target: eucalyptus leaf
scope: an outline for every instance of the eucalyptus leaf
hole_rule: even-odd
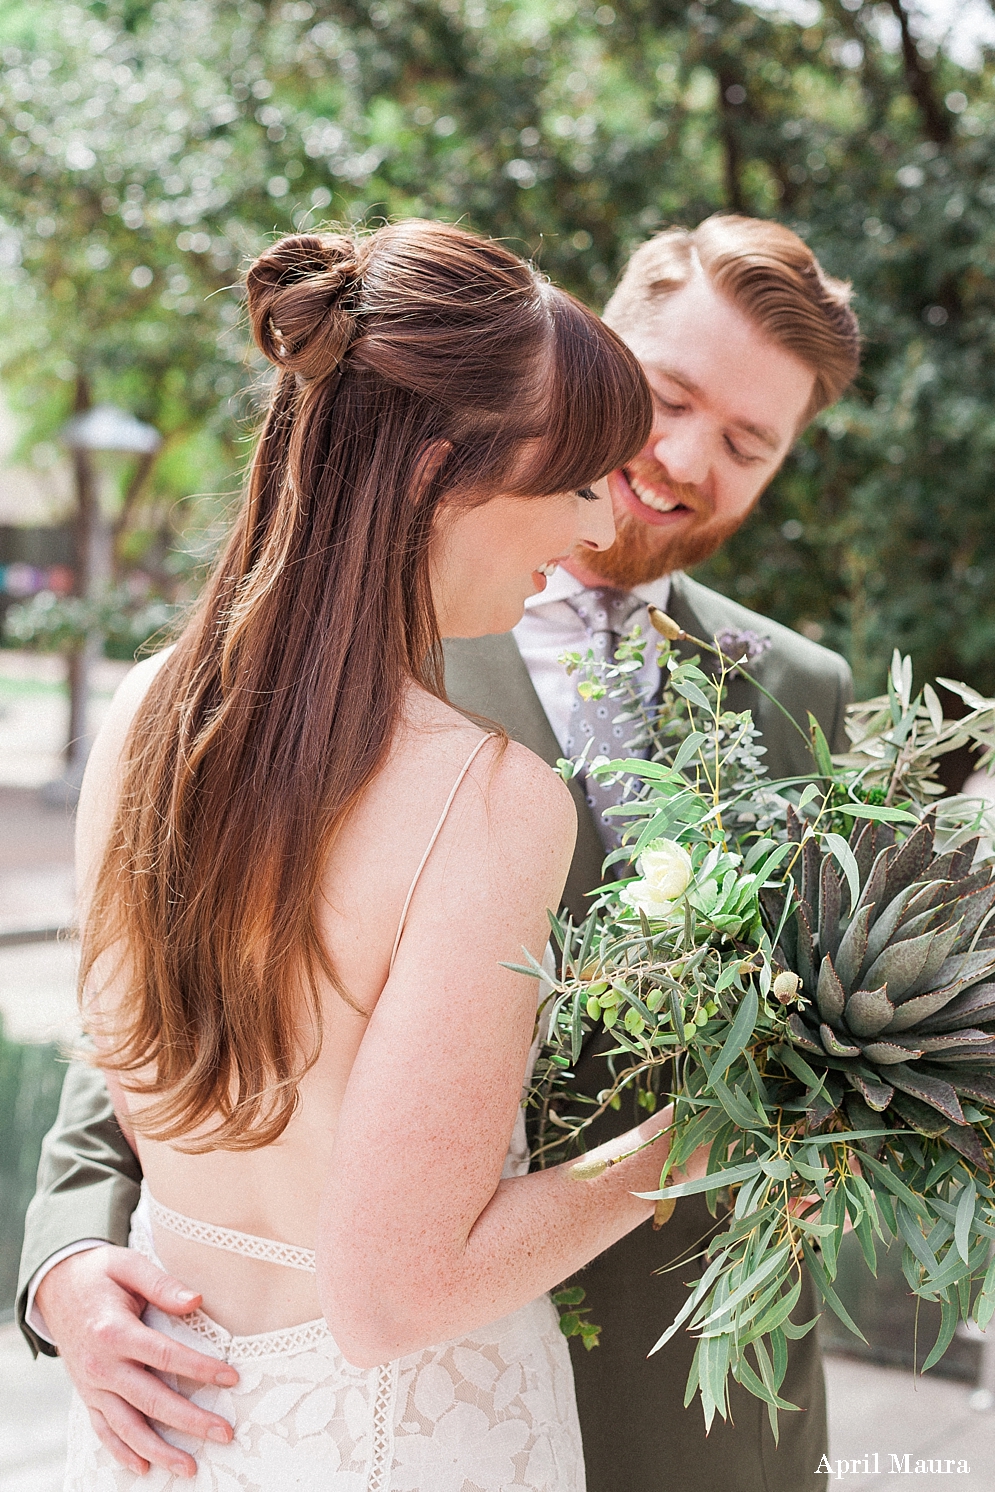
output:
[[[855,818],[881,822],[914,825],[918,822],[916,816],[906,811],[888,807],[857,803],[845,803],[837,806],[836,811]]]
[[[859,1339],[866,1344],[866,1339],[841,1302],[833,1289],[821,1260],[806,1240],[803,1244],[803,1252],[810,1271],[822,1297],[845,1326]]]
[[[924,1362],[921,1371],[926,1372],[942,1358],[953,1339],[958,1319],[958,1311],[955,1305],[946,1299],[941,1299],[941,1323],[936,1342]]]
[[[846,879],[850,895],[850,907],[855,908],[860,898],[860,884],[859,869],[851,847],[842,836],[828,831],[821,837],[839,863]],[[822,950],[834,955],[836,950],[825,948]]]
[[[754,1161],[729,1168],[716,1173],[651,1192],[636,1192],[635,1195],[646,1200],[663,1200],[718,1191],[728,1186],[739,1184],[759,1174],[760,1170],[760,1161]]]
[[[958,1202],[954,1234],[957,1251],[966,1264],[969,1259],[969,1245],[977,1198],[977,1191],[973,1179],[969,1179],[964,1185]]]

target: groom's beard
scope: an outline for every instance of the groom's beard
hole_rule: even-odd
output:
[[[630,590],[678,570],[689,569],[710,557],[741,525],[747,515],[721,520],[713,516],[695,487],[669,482],[672,493],[688,507],[689,517],[676,528],[661,528],[642,521],[626,511],[617,518],[615,543],[607,551],[584,551],[583,567],[609,584],[623,590]]]

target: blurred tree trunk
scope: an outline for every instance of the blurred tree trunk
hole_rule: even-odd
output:
[[[939,146],[948,146],[953,136],[953,131],[951,118],[936,95],[930,73],[918,51],[915,40],[910,30],[908,14],[900,0],[887,0],[900,28],[903,63],[907,86],[920,111],[926,137]]]
[[[714,72],[718,85],[719,101],[719,124],[724,156],[724,179],[727,211],[748,216],[749,211],[742,185],[743,160],[738,131],[745,91],[736,72],[726,60],[715,65]],[[739,103],[735,102],[737,89],[741,90]]]
[[[121,580],[125,566],[122,550],[129,524],[145,493],[160,450],[140,455],[125,489],[120,507],[111,525],[110,540],[110,556],[114,579]]]
[[[72,528],[73,546],[74,594],[84,600],[91,596],[97,567],[100,521],[98,481],[91,451],[75,446],[71,452],[74,477],[75,509]],[[88,636],[76,641],[69,653],[67,663],[70,704],[68,738],[65,750],[68,784],[78,788],[90,746],[87,722],[88,712],[90,666],[95,646]],[[92,407],[92,394],[89,380],[82,373],[76,379],[74,409],[76,417],[85,413]]]

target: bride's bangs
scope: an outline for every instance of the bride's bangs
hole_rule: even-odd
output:
[[[554,288],[548,302],[553,324],[553,355],[549,390],[543,417],[543,439],[534,461],[522,478],[519,489],[524,494],[555,493],[584,488],[631,459],[647,443],[652,423],[652,398],[638,362],[620,338],[593,313],[568,293]]]

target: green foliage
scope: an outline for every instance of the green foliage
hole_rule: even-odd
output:
[[[587,1319],[587,1307],[581,1308],[586,1295],[585,1291],[579,1287],[569,1287],[553,1293],[552,1298],[554,1304],[563,1307],[560,1317],[560,1327],[563,1334],[569,1338],[575,1336],[581,1339],[586,1350],[590,1351],[599,1345],[601,1328]]]
[[[55,1120],[64,1070],[56,1048],[50,1045],[20,1045],[7,1040],[0,1025],[0,1314],[10,1310],[14,1303],[24,1215],[33,1192],[42,1138]]]
[[[944,720],[933,690],[913,696],[911,662],[895,656],[887,696],[850,711],[851,753],[834,758],[816,737],[812,780],[768,781],[756,759],[745,765],[740,741],[752,732],[724,710],[725,683],[747,640],[743,636],[700,646],[719,656],[715,678],[660,645],[666,680],[660,710],[625,711],[649,756],[584,764],[600,782],[629,781],[619,809],[625,843],[611,858],[635,860],[635,877],[605,885],[582,926],[554,918],[560,968],[546,995],[549,1040],[536,1074],[540,1164],[584,1145],[589,1125],[628,1089],[671,1137],[658,1188],[646,1194],[662,1227],[678,1198],[705,1194],[717,1226],[702,1251],[703,1273],[653,1351],[683,1328],[698,1339],[686,1397],[700,1396],[706,1426],[728,1414],[728,1375],[766,1404],[776,1438],[779,1412],[796,1408],[782,1396],[789,1338],[809,1329],[792,1322],[805,1261],[826,1306],[860,1336],[834,1286],[843,1231],[850,1225],[873,1272],[878,1241],[901,1239],[904,1273],[914,1294],[941,1304],[941,1330],[923,1369],[943,1356],[959,1319],[989,1320],[995,1309],[989,1254],[995,1231],[995,933],[994,825],[977,800],[949,799],[938,824],[934,801],[936,760],[965,733],[986,752],[995,747],[995,701],[970,696],[963,721]],[[604,698],[630,705],[626,670],[639,638],[620,648],[614,663],[570,659]],[[572,1068],[594,1032],[602,1037],[606,1085],[595,1101],[571,1092]],[[571,1168],[581,1185],[617,1162],[594,1154]],[[978,826],[988,838],[979,858]],[[688,730],[674,731],[683,710]]]
[[[159,502],[155,524],[135,514],[126,568],[148,547],[184,548],[186,531],[214,523],[175,499],[237,485],[239,425],[253,410],[237,290],[238,269],[270,234],[332,218],[365,222],[400,213],[459,218],[537,255],[549,274],[599,305],[633,245],[660,226],[726,209],[782,218],[807,238],[831,272],[852,280],[866,338],[865,369],[854,391],[806,435],[752,518],[701,574],[721,589],[843,651],[853,662],[861,695],[878,689],[896,643],[930,676],[948,674],[995,692],[995,533],[988,481],[995,441],[993,57],[970,72],[922,41],[898,0],[885,6],[826,0],[810,27],[733,0],[687,5],[655,0],[302,0],[298,3],[209,4],[207,0],[103,0],[7,5],[0,20],[0,214],[9,281],[3,308],[4,377],[29,420],[25,448],[52,438],[78,393],[77,379],[158,426],[167,445],[140,503]],[[167,460],[173,443],[205,428],[216,443],[207,470],[178,472]]]
[[[13,644],[45,651],[65,652],[92,637],[102,638],[109,656],[131,658],[154,639],[162,646],[178,613],[178,608],[162,601],[137,600],[123,585],[106,589],[94,598],[70,597],[60,598],[49,592],[42,592],[28,601],[11,607],[5,619],[5,635]]]

